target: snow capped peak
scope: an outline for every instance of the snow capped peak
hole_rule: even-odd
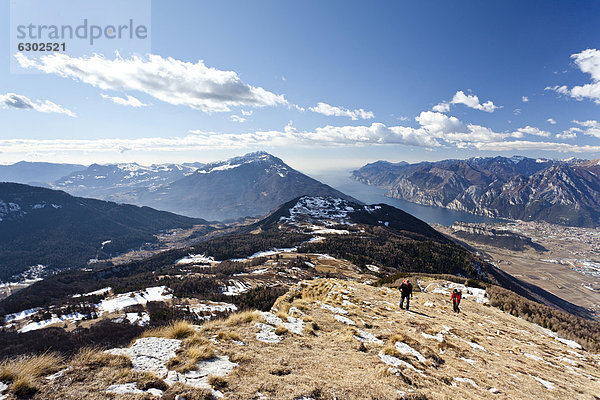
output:
[[[516,155],[509,158],[510,161],[516,164],[525,159],[527,158],[523,156],[518,156]]]
[[[286,175],[281,170],[287,170],[287,166],[280,159],[269,154],[263,151],[256,152],[250,153],[241,156],[208,164],[198,169],[197,172],[202,174],[232,169],[239,167],[243,165],[258,162],[264,162],[277,167],[277,171],[282,178]]]

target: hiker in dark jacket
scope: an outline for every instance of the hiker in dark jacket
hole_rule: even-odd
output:
[[[409,309],[410,298],[412,297],[412,291],[413,287],[409,279],[405,279],[400,286],[401,295],[400,308],[403,309],[403,305],[406,298],[406,310],[410,310]]]
[[[462,293],[456,289],[454,289],[452,295],[451,294],[451,299],[453,303],[453,308],[454,312],[458,313],[460,312],[459,307],[460,302],[462,297]]]

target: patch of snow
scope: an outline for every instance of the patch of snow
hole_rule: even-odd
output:
[[[441,343],[444,339],[444,337],[442,333],[438,333],[435,335],[431,335],[424,332],[422,332],[422,336],[427,339],[436,340]]]
[[[134,383],[119,384],[115,384],[108,387],[108,388],[104,391],[108,393],[121,394],[130,394],[128,393],[137,394],[145,393],[141,390],[136,387],[136,382],[132,382]]]
[[[354,338],[362,342],[370,343],[374,343],[379,345],[383,345],[385,343],[384,342],[376,337],[373,333],[357,329],[358,335],[354,335]]]
[[[321,304],[321,308],[329,311],[336,314],[347,315],[348,313],[348,311],[344,309],[338,307],[334,307],[330,305],[323,303]]]
[[[578,343],[572,340],[567,339],[560,337],[557,333],[545,328],[539,327],[540,328],[542,332],[551,337],[571,348],[576,349],[582,349],[582,346]]]
[[[150,317],[148,313],[146,312],[142,312],[140,316],[140,313],[126,313],[125,319],[131,324],[133,325],[144,326],[148,325],[150,321]]]
[[[218,356],[209,360],[199,362],[195,370],[188,371],[184,373],[179,373],[175,371],[169,371],[165,382],[170,386],[178,382],[189,386],[211,390],[214,397],[219,398],[223,397],[222,393],[211,388],[208,380],[209,376],[224,376],[230,373],[239,364],[231,362],[227,356]]]
[[[207,301],[200,304],[189,306],[190,310],[193,312],[198,313],[202,312],[203,313],[207,312],[211,313],[215,312],[219,313],[228,312],[232,312],[237,311],[238,307],[233,304],[222,302],[217,302]]]
[[[314,234],[331,234],[346,235],[351,233],[347,230],[344,230],[328,228],[316,226],[312,225],[310,228]]]
[[[395,348],[402,354],[408,354],[416,357],[418,361],[424,363],[426,362],[426,358],[419,352],[407,344],[402,342],[396,342],[395,344]]]
[[[553,390],[555,388],[555,384],[553,382],[547,381],[541,378],[534,376],[532,377],[536,380],[545,387],[545,388],[549,390]]]
[[[49,380],[54,380],[63,376],[64,374],[73,370],[73,367],[67,367],[69,368],[65,368],[51,375],[45,377],[47,378],[44,379]]]
[[[252,286],[243,282],[239,281],[229,281],[229,285],[223,288],[222,287],[222,292],[224,295],[231,296],[236,296],[249,290],[252,289]]]
[[[252,274],[262,274],[267,272],[270,270],[267,268],[264,268],[260,269],[252,271]]]
[[[348,318],[341,315],[336,314],[335,316],[334,314],[334,318],[338,321],[348,325],[356,325],[356,323],[352,320]]]
[[[9,323],[21,320],[33,315],[42,309],[39,307],[36,308],[33,308],[21,311],[16,313],[8,314],[5,317],[5,323]]]
[[[576,361],[571,359],[567,357],[561,357],[559,360],[569,364],[573,366],[577,366],[579,364]]]
[[[212,256],[207,256],[203,254],[190,254],[186,257],[184,257],[180,259],[175,262],[176,265],[201,264],[206,264],[217,263]]]
[[[131,347],[125,348],[118,348],[107,350],[107,353],[115,355],[122,355],[131,359],[132,369],[136,371],[149,372],[154,373],[163,378],[167,375],[168,370],[165,364],[172,358],[176,356],[176,351],[181,347],[181,340],[151,337],[137,339]]]
[[[269,343],[278,343],[283,339],[275,333],[275,327],[267,324],[260,323],[256,323],[255,326],[261,330],[256,334],[256,339],[262,342]]]
[[[144,289],[146,290],[124,293],[102,300],[97,307],[100,313],[118,311],[130,306],[138,304],[144,305],[152,301],[164,301],[172,298],[172,294],[164,294],[167,290],[166,286],[160,286]]]
[[[72,298],[76,298],[88,296],[99,295],[103,295],[111,291],[112,289],[111,287],[107,287],[101,289],[83,294],[77,294],[72,296]]]
[[[475,365],[476,361],[472,359],[461,357],[459,358],[464,361],[473,366]]]
[[[378,266],[370,264],[365,265],[365,267],[369,270],[373,272],[379,272],[380,270],[380,268]]]
[[[78,321],[86,318],[86,315],[81,313],[76,312],[76,313],[67,314],[59,316],[52,316],[52,318],[41,321],[35,322],[31,322],[27,324],[17,331],[20,333],[23,333],[36,330],[42,329],[51,325],[63,322],[70,321]]]
[[[280,221],[285,222],[299,222],[307,220],[312,221],[317,221],[329,224],[333,223],[350,225],[351,223],[348,213],[355,211],[353,207],[351,207],[347,201],[339,198],[325,197],[314,196],[316,197],[303,196],[293,207],[289,209],[290,217],[281,216]]]
[[[387,355],[383,353],[379,353],[379,356],[381,360],[385,363],[394,367],[402,367],[410,369],[418,372],[422,374],[423,371],[420,370],[416,368],[411,364],[405,361],[389,355]]]
[[[477,384],[471,379],[467,378],[455,377],[453,379],[452,385],[455,386],[459,386],[455,383],[457,382],[462,383],[467,383],[471,385],[475,388],[477,388]]]

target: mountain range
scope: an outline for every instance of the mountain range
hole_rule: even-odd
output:
[[[75,197],[60,191],[14,183],[0,183],[0,281],[21,273],[34,266],[42,265],[48,270],[57,270],[86,265],[91,258],[104,258],[156,241],[155,234],[163,230],[175,228],[184,228],[199,224],[207,224],[204,220],[185,217],[147,207],[120,204],[100,200]]]
[[[229,220],[247,217],[263,216],[289,200],[303,195],[334,196],[356,201],[352,198],[292,168],[276,157],[264,152],[256,152],[226,160],[207,164],[198,163],[141,165],[134,163],[125,163],[101,165],[93,164],[88,167],[64,164],[19,163],[3,167],[7,173],[0,175],[2,180],[23,183],[32,183],[67,192],[71,195],[150,207],[192,217],[213,220]],[[31,173],[39,169],[39,174]],[[42,173],[45,169],[52,173]]]
[[[398,198],[421,204],[442,207],[490,217],[516,219],[528,221],[542,220],[548,222],[572,226],[591,227],[600,226],[600,164],[596,161],[535,159],[515,156],[515,157],[472,158],[464,160],[448,160],[410,164],[379,161],[366,165],[352,173],[353,178],[367,184],[387,189],[387,196]]]

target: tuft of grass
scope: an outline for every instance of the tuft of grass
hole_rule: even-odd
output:
[[[232,340],[238,341],[242,341],[242,340],[241,336],[237,333],[232,331],[219,331],[217,335],[217,340],[221,341]]]
[[[209,343],[207,339],[196,332],[193,336],[189,337],[185,340],[185,342],[188,346],[201,345],[205,345]]]
[[[180,398],[182,397],[187,400],[213,400],[214,397],[211,391],[207,389],[199,389],[184,385],[180,383],[176,383],[167,390],[162,396],[162,400],[175,400],[175,398]]]
[[[258,321],[262,318],[261,314],[257,311],[242,311],[242,312],[231,314],[225,321],[228,326],[238,326],[242,324],[249,323],[254,321]]]
[[[9,390],[13,393],[18,397],[30,397],[37,392],[38,388],[33,377],[29,376],[19,376],[11,383]]]
[[[145,391],[149,389],[154,388],[164,391],[168,390],[169,386],[161,379],[152,374],[148,373],[143,376],[137,379],[136,385],[138,389]]]
[[[221,376],[219,376],[212,375],[208,377],[208,382],[211,387],[216,390],[220,390],[225,388],[228,384],[228,381],[224,378]]]
[[[392,336],[391,341],[394,345],[397,342],[403,342],[407,344],[412,347],[419,347],[420,343],[414,339],[410,337],[400,333]]]
[[[195,345],[188,348],[186,352],[187,357],[191,359],[196,363],[200,361],[203,361],[215,358],[216,355],[213,346],[209,344],[210,345]]]
[[[193,335],[196,331],[193,325],[186,321],[175,321],[165,326],[149,330],[143,333],[142,337],[158,337],[165,338],[178,339],[182,340]]]
[[[9,390],[18,397],[29,396],[36,392],[39,389],[37,383],[41,377],[55,372],[61,369],[64,361],[63,358],[53,353],[44,353],[44,354],[33,356],[23,356],[10,360],[6,360],[0,364],[0,381],[10,383]]]
[[[131,362],[129,358],[124,356],[110,354],[97,347],[86,347],[79,350],[79,351],[72,359],[71,363],[74,368],[80,368],[84,367],[91,368],[106,366],[117,368],[127,368],[131,366]]]
[[[276,327],[275,334],[278,335],[284,335],[288,333],[290,331],[282,325],[280,325]]]

